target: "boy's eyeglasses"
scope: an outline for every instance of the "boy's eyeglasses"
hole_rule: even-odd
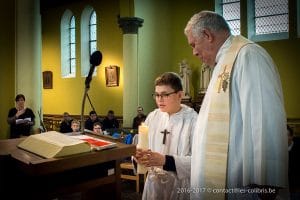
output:
[[[166,99],[171,95],[176,93],[179,91],[173,91],[175,92],[165,93],[160,94],[156,93],[152,94],[152,97],[155,99],[160,99],[158,98]]]

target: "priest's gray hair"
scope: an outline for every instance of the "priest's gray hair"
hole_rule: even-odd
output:
[[[156,78],[155,82],[155,86],[160,85],[158,86],[164,85],[168,85],[176,91],[174,92],[183,91],[182,81],[180,77],[177,73],[173,72],[166,72]]]
[[[197,37],[201,36],[202,33],[204,29],[207,29],[211,31],[216,33],[220,31],[225,31],[230,33],[230,28],[228,24],[224,18],[220,15],[214,12],[210,11],[202,11],[192,16],[190,20],[188,22],[184,30],[185,35],[188,35],[189,32],[192,32],[192,35]]]

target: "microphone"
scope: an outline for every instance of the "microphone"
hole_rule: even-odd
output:
[[[85,85],[85,89],[82,102],[81,113],[81,132],[84,133],[84,109],[85,101],[87,94],[88,91],[90,87],[90,81],[91,83],[93,73],[96,66],[100,65],[100,64],[102,61],[102,53],[100,51],[96,51],[92,53],[90,57],[90,62],[91,66],[87,78],[86,76]]]
[[[95,67],[99,65],[102,61],[102,53],[100,51],[96,51],[92,53],[90,57],[90,62],[91,66],[87,77],[86,76],[85,84],[86,88],[90,88],[90,83],[92,79],[92,76],[94,72]]]

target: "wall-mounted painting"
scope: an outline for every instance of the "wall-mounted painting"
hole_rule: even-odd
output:
[[[43,88],[46,89],[52,89],[53,87],[53,75],[52,71],[44,71],[43,74]]]
[[[112,87],[119,86],[119,67],[117,66],[107,66],[109,67],[105,67],[106,84],[107,87]]]

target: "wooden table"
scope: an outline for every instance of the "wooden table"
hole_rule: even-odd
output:
[[[77,195],[81,199],[99,199],[99,197],[109,196],[112,199],[121,199],[120,170],[120,162],[123,158],[131,156],[135,153],[135,145],[128,145],[114,141],[117,143],[117,147],[100,151],[96,151],[59,158],[46,159],[18,148],[17,146],[24,138],[0,140],[0,194],[3,196],[7,195],[13,199],[52,199],[66,195],[68,196]]]

